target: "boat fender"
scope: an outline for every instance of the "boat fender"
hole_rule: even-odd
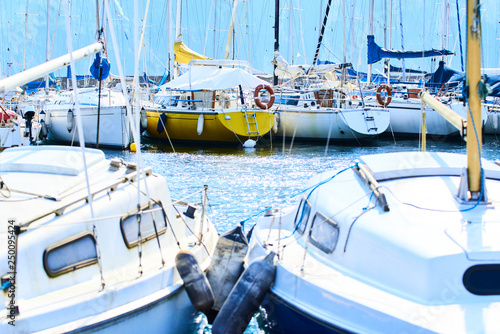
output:
[[[177,255],[175,261],[176,267],[184,283],[184,286],[190,300],[194,308],[199,311],[204,312],[210,311],[214,303],[214,297],[208,281],[196,259],[191,252],[182,250]]]
[[[376,93],[376,98],[379,104],[384,107],[387,107],[390,103],[392,99],[392,89],[390,86],[386,85],[380,85],[377,90]],[[382,90],[385,90],[387,94],[387,98],[382,98],[381,94]]]
[[[167,117],[166,113],[163,113],[159,115],[158,119],[157,128],[157,132],[160,134],[165,131],[166,127]]]
[[[257,142],[256,141],[252,139],[250,139],[246,140],[243,144],[243,147],[246,148],[253,148],[255,147]]]
[[[43,121],[45,122],[46,120],[46,116],[47,116],[45,112],[42,110],[39,114],[39,120],[40,122]]]
[[[254,99],[255,103],[260,109],[267,110],[271,108],[274,103],[275,99],[275,97],[273,89],[268,85],[261,84],[256,87],[254,93]],[[270,99],[268,103],[266,104],[265,104],[261,102],[259,92],[263,89],[267,90],[270,95]]]
[[[213,334],[231,334],[235,333],[240,334],[244,332],[253,315],[258,309],[274,280],[276,269],[274,262],[275,252],[270,252],[267,256],[254,260],[244,272],[219,312],[213,324],[212,329]]]
[[[211,262],[207,270],[207,277],[214,295],[214,304],[213,309],[219,311],[239,278],[244,270],[244,259],[248,250],[248,241],[243,232],[242,227],[239,223],[235,228],[226,232],[219,237],[215,249]]]
[[[203,114],[200,114],[199,118],[198,116],[197,131],[198,135],[201,135],[203,132],[204,122],[204,118]]]
[[[74,129],[75,122],[74,118],[74,114],[72,110],[70,108],[67,113],[67,129],[70,134],[73,129]]]
[[[500,113],[497,112],[493,114],[490,114],[491,118],[492,116],[493,127],[495,130],[498,129],[498,125],[499,121]]]
[[[46,122],[43,120],[45,119],[41,119],[40,122],[40,126],[39,139],[42,140],[46,138],[48,134],[48,131]]]
[[[141,133],[147,129],[147,114],[145,109],[143,108],[142,107],[140,114],[140,129]]]
[[[275,120],[274,121],[273,126],[272,128],[274,133],[277,133],[278,131],[280,120],[280,116],[279,112],[276,112],[274,115]]]

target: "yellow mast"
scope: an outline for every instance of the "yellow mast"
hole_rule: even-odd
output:
[[[480,4],[479,0],[467,0],[467,49],[466,84],[468,88],[466,93],[470,110],[467,114],[467,153],[468,165],[467,169],[469,190],[473,198],[477,198],[481,189],[481,168],[480,164],[481,150],[482,127],[481,120],[481,100],[478,93],[478,86],[481,79],[481,32],[480,9]]]

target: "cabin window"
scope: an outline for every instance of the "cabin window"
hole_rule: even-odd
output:
[[[464,274],[463,279],[463,283],[466,289],[473,294],[478,295],[500,295],[500,265],[496,264],[487,264],[483,265],[476,265],[468,268]]]
[[[307,224],[311,209],[310,205],[306,199],[303,199],[300,204],[297,213],[295,220],[295,227],[297,231],[301,234],[303,234],[305,230]]]
[[[126,216],[121,218],[121,227],[122,235],[128,248],[130,248],[137,246],[139,242],[139,237],[142,242],[150,240],[161,234],[165,233],[166,229],[166,217],[162,206],[160,202],[151,205],[151,207],[147,205],[140,210],[130,213]],[[140,237],[139,234],[139,221],[140,223]]]
[[[322,214],[318,212],[315,216],[311,228],[310,235],[310,239],[311,243],[322,250],[327,253],[332,253],[337,245],[339,230],[337,223]]]
[[[50,246],[45,250],[43,257],[43,262],[45,270],[49,277],[55,277],[93,264],[97,263],[97,254],[95,240],[93,236],[90,232],[85,232],[57,243]]]

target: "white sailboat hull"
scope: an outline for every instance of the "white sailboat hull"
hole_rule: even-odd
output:
[[[15,284],[0,294],[2,305],[18,305],[19,314],[11,317],[10,309],[0,310],[0,333],[141,333],[145,327],[152,332],[179,333],[189,331],[196,314],[183,288],[182,281],[175,267],[175,257],[180,249],[189,250],[197,259],[203,270],[207,268],[217,240],[216,230],[197,205],[192,219],[186,216],[187,204],[173,204],[164,178],[146,169],[147,188],[143,179],[139,180],[135,165],[127,165],[117,160],[112,164],[101,151],[85,149],[86,163],[92,200],[92,208],[89,203],[81,148],[45,145],[5,150],[0,157],[0,174],[6,186],[2,190],[0,209],[3,220],[0,226],[0,234],[4,236],[0,241],[0,275],[7,278],[15,271]],[[10,235],[13,230],[10,226],[20,226],[23,232],[18,236],[15,252]],[[8,255],[16,258],[16,268],[8,261]],[[137,233],[139,223],[141,227],[141,235]],[[14,291],[14,301],[9,295]]]
[[[485,134],[492,134],[499,135],[500,133],[500,108],[496,107],[489,107],[488,110],[487,116],[487,120],[484,126],[483,130]]]
[[[125,106],[108,106],[100,108],[99,125],[99,145],[108,147],[121,148],[127,148],[132,140],[131,130]],[[78,129],[76,124],[77,120],[76,115],[74,118],[74,124],[70,132],[68,129],[68,109],[60,109],[56,110],[47,108],[48,127],[48,139],[58,142],[79,144],[79,138]],[[98,112],[96,107],[80,107],[81,113],[82,125],[84,132],[85,145],[97,145],[97,137]],[[73,113],[76,113],[73,108]]]
[[[422,118],[421,101],[418,99],[413,99],[393,98],[391,103],[386,108],[390,115],[390,125],[386,131],[388,133],[392,133],[416,136],[422,134]],[[459,136],[459,130],[446,121],[438,112],[427,106],[425,110],[426,112],[426,123],[427,135],[446,136]],[[467,108],[460,102],[454,102],[446,105],[466,119],[467,117]],[[368,97],[364,101],[369,105],[375,106],[379,104],[374,97]],[[484,123],[487,117],[485,108],[482,109],[482,119]]]
[[[499,333],[500,285],[497,278],[500,274],[500,227],[498,223],[500,194],[500,166],[483,160],[488,203],[473,201],[461,202],[457,197],[461,173],[468,159],[463,155],[440,153],[410,152],[384,154],[360,157],[360,162],[366,165],[376,182],[367,184],[355,171],[356,165],[339,173],[334,171],[318,175],[308,183],[302,201],[293,208],[259,220],[252,232],[249,257],[249,263],[272,250],[279,255],[276,277],[263,313],[269,325],[275,332],[296,333],[310,332],[321,333]],[[384,193],[388,210],[375,197],[369,185]],[[307,202],[311,210],[303,209]]]
[[[353,140],[359,138],[373,137],[384,132],[389,125],[389,113],[379,108],[353,109],[305,109],[301,110],[287,109],[280,107],[279,112],[279,119],[277,136],[284,136],[290,138],[327,140],[325,139],[340,140]]]
[[[29,133],[26,132],[25,122],[24,120],[16,124],[12,124],[5,126],[0,126],[0,151],[7,148],[13,147],[26,146],[30,145],[30,140]],[[31,126],[32,130],[32,137],[34,142],[36,143],[39,141],[40,125],[38,122],[33,122]]]

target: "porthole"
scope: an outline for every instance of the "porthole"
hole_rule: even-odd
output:
[[[120,223],[122,235],[125,243],[129,249],[138,245],[140,239],[142,243],[154,238],[158,235],[165,233],[167,224],[164,210],[160,202],[156,202],[150,206],[148,205],[143,207],[138,211],[132,212],[122,218]],[[140,236],[139,233],[139,222],[140,224]]]
[[[97,254],[95,240],[93,236],[90,232],[85,232],[49,246],[44,252],[43,257],[43,263],[45,271],[49,277],[55,277],[93,264],[97,263]]]
[[[463,279],[463,283],[466,289],[473,294],[478,295],[500,295],[500,264],[486,264],[484,265],[478,265],[468,268],[464,274]]]
[[[311,209],[310,205],[306,199],[303,199],[300,204],[295,219],[295,229],[301,234],[303,234],[306,228]]]
[[[329,218],[318,212],[314,217],[311,227],[310,234],[310,239],[311,243],[320,249],[327,253],[331,253],[334,251],[338,241],[339,231],[338,224]]]

